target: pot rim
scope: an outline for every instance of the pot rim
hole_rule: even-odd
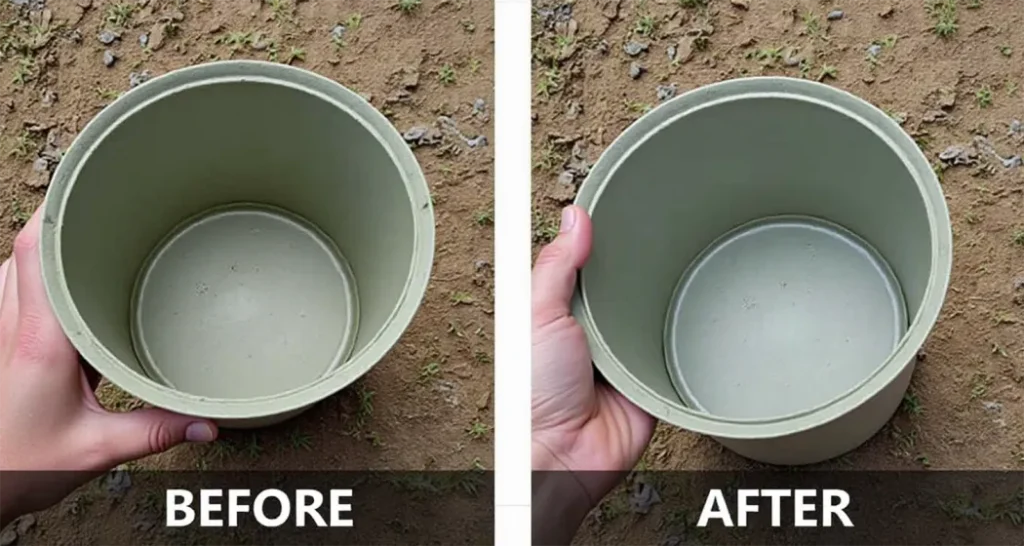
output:
[[[573,313],[587,333],[595,365],[613,387],[642,409],[659,419],[696,432],[722,438],[741,439],[776,438],[812,429],[839,418],[860,406],[888,387],[908,365],[914,365],[918,351],[936,323],[944,301],[952,269],[952,233],[948,210],[940,185],[927,159],[914,142],[895,121],[875,106],[846,91],[820,83],[785,77],[753,77],[722,81],[687,92],[658,106],[628,127],[604,152],[580,187],[575,203],[592,214],[609,180],[633,151],[666,127],[697,111],[734,101],[755,98],[780,98],[804,101],[833,110],[863,125],[888,145],[912,174],[924,201],[931,234],[931,262],[929,278],[921,306],[898,345],[872,374],[844,393],[816,407],[789,415],[765,419],[727,419],[699,412],[661,396],[631,375],[614,355],[596,326],[587,297],[585,268],[580,274],[573,300]]]
[[[208,63],[182,68],[157,77],[125,93],[91,120],[73,142],[55,172],[45,199],[40,244],[42,273],[47,293],[56,315],[70,341],[84,358],[112,383],[149,404],[180,413],[214,419],[250,419],[271,416],[305,408],[338,392],[364,375],[390,351],[410,324],[424,297],[432,269],[435,233],[433,209],[426,180],[413,153],[390,122],[361,96],[328,78],[304,69],[265,61],[234,60]],[[67,200],[82,168],[94,152],[119,125],[146,106],[171,95],[201,86],[240,82],[256,82],[287,87],[313,96],[331,104],[356,120],[382,145],[401,174],[408,195],[414,230],[412,266],[398,303],[383,327],[365,348],[342,362],[332,363],[328,372],[307,385],[277,394],[247,399],[218,399],[184,393],[163,385],[130,369],[97,340],[79,313],[64,279],[60,237]]]

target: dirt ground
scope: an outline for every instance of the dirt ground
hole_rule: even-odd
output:
[[[1016,0],[597,0],[593,2],[534,2],[534,244],[538,247],[557,233],[558,208],[572,200],[589,167],[620,132],[659,101],[658,91],[674,86],[679,93],[720,80],[747,76],[782,75],[819,80],[857,94],[893,115],[914,138],[939,172],[953,221],[955,257],[951,286],[939,323],[925,345],[904,405],[887,426],[860,449],[817,468],[868,469],[1024,469],[1024,168],[1011,158],[1024,154],[1024,135],[1017,120],[1024,120],[1024,10]],[[641,464],[648,469],[743,469],[763,468],[725,450],[710,439],[661,424]],[[630,514],[620,498],[610,498],[587,525],[584,541],[616,540],[640,515]],[[938,156],[952,144],[971,148],[974,137],[983,135],[1009,166],[984,149],[966,165],[947,165]],[[649,46],[634,57],[624,50],[631,41]],[[842,17],[831,21],[829,13],[841,9]],[[647,518],[668,517],[653,511]]]
[[[433,275],[423,306],[401,341],[378,366],[358,383],[285,424],[254,432],[223,432],[221,440],[210,446],[184,446],[130,466],[142,469],[335,469],[414,470],[491,468],[493,438],[493,227],[492,146],[469,140],[481,135],[493,143],[491,112],[493,92],[493,4],[466,0],[345,1],[308,0],[1,0],[0,13],[0,253],[9,254],[14,235],[42,199],[53,165],[87,121],[138,79],[206,61],[249,58],[288,63],[326,75],[367,97],[403,133],[416,126],[440,129],[438,117],[451,116],[466,139],[445,131],[443,141],[417,147],[415,152],[429,182],[435,205],[437,242]],[[41,515],[37,526],[18,543],[105,543],[103,538],[86,534],[75,539],[71,529],[107,503],[84,497],[99,494],[88,489],[62,506]],[[100,391],[104,404],[123,411],[139,404],[109,384]],[[108,45],[101,43],[104,30],[121,36]]]

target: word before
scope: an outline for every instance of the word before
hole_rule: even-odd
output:
[[[853,523],[844,510],[849,506],[850,498],[847,492],[837,489],[825,489],[821,491],[821,524],[816,520],[806,516],[815,513],[817,509],[814,499],[820,491],[813,489],[737,489],[735,524],[722,490],[712,488],[706,500],[697,524],[698,527],[706,527],[711,520],[720,520],[725,527],[747,527],[747,515],[759,512],[758,498],[771,498],[771,527],[782,527],[782,499],[793,497],[793,527],[832,527],[833,517],[838,519],[844,527],[854,527]]]
[[[239,514],[250,513],[261,526],[275,528],[285,524],[292,517],[292,499],[284,491],[277,489],[267,489],[257,493],[251,505],[246,501],[253,495],[249,489],[199,489],[199,501],[196,510],[192,506],[195,497],[191,491],[183,489],[168,489],[166,493],[166,527],[184,527],[194,524],[198,510],[200,527],[225,527],[225,520],[219,518],[223,508],[227,513],[227,527],[238,527]],[[294,526],[305,527],[308,518],[316,527],[353,527],[353,519],[342,519],[342,513],[351,512],[351,505],[342,501],[353,496],[351,489],[329,489],[328,519],[324,518],[320,511],[324,504],[324,494],[315,489],[297,489],[294,493]],[[271,513],[277,516],[268,517],[266,509],[269,503]],[[223,498],[227,503],[221,504]]]

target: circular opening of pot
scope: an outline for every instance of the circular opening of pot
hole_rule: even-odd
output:
[[[805,83],[789,84],[800,93],[767,92],[772,82],[740,82],[748,91],[731,96],[720,87],[680,98],[688,108],[663,106],[629,130],[603,157],[580,193],[580,202],[590,209],[594,224],[593,252],[581,275],[581,294],[587,313],[584,321],[625,377],[617,386],[632,382],[643,387],[626,389],[647,408],[686,408],[724,422],[770,422],[816,411],[843,398],[874,376],[903,344],[925,304],[930,285],[945,284],[935,254],[941,231],[919,170],[911,167],[907,152],[858,115],[805,91]],[[931,328],[932,316],[919,328]]]
[[[225,62],[184,69],[151,81],[127,94],[101,113],[75,142],[55,176],[46,212],[52,223],[44,232],[44,274],[59,317],[77,348],[103,373],[134,395],[163,407],[213,416],[244,417],[301,408],[351,382],[377,362],[405,328],[422,296],[432,256],[433,224],[425,183],[409,150],[384,118],[350,91],[307,71],[255,62]],[[288,398],[265,407],[234,404]]]

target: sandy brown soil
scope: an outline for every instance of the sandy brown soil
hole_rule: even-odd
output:
[[[1003,159],[1024,154],[1024,133],[1010,129],[1013,120],[1024,120],[1024,13],[1019,2],[1008,0],[954,0],[956,29],[944,38],[936,34],[937,16],[928,12],[925,0],[646,0],[598,0],[594,2],[534,2],[534,241],[538,246],[554,236],[558,208],[572,199],[585,171],[618,134],[658,101],[657,87],[675,85],[680,93],[720,80],[755,75],[783,75],[815,79],[851,91],[899,118],[939,170],[954,225],[955,260],[951,286],[939,323],[924,348],[904,407],[881,432],[859,449],[820,468],[881,469],[1023,469],[1024,456],[1024,167],[1006,168],[993,155],[983,152],[977,165],[944,167],[938,155],[951,145],[970,146],[975,136],[986,136]],[[649,469],[761,469],[706,438],[661,424],[642,464]],[[605,503],[612,522],[590,523],[583,540],[613,537],[640,517],[621,509],[622,498]],[[623,49],[631,39],[649,45],[648,50],[632,58]],[[643,67],[638,79],[629,74],[632,61]],[[827,13],[842,9],[843,18],[829,22]],[[676,61],[670,61],[669,47],[676,47]],[[654,510],[647,518],[668,518]]]
[[[14,234],[44,197],[48,173],[35,171],[32,163],[67,147],[92,116],[129,88],[132,73],[155,76],[180,67],[217,59],[248,58],[285,62],[321,73],[364,95],[404,132],[415,126],[434,127],[440,115],[450,116],[467,137],[482,135],[494,142],[490,120],[493,91],[493,6],[488,1],[434,0],[407,2],[409,11],[399,9],[399,3],[369,0],[340,2],[321,0],[55,0],[26,2],[1,0],[0,11],[0,254],[9,254]],[[214,445],[181,447],[133,465],[145,469],[457,469],[492,467],[493,257],[492,146],[471,147],[451,134],[438,144],[418,147],[415,152],[427,177],[435,203],[437,243],[433,275],[426,299],[410,329],[386,359],[354,386],[283,425],[255,432],[227,433]],[[96,515],[91,508],[74,517],[66,506],[47,512],[20,543],[103,543],[92,534],[73,541],[62,529]],[[109,406],[126,410],[137,403],[110,385],[101,387],[101,399]],[[106,29],[122,35],[114,44],[103,45],[97,37]],[[104,52],[110,50],[118,57],[111,68],[104,65]],[[143,33],[148,34],[148,48],[139,43]]]

